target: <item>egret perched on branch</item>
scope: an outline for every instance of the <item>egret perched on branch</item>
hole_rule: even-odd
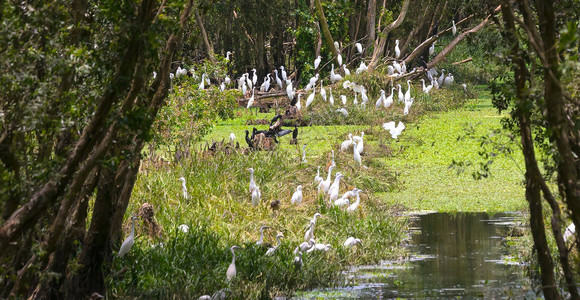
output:
[[[302,106],[301,107],[301,102],[300,97],[301,99],[301,94],[298,94],[297,98],[296,107],[297,110],[300,111]]]
[[[290,100],[294,100],[293,99],[295,95],[295,90],[293,89],[293,85],[291,81],[289,80],[287,80],[286,83],[287,84],[286,89],[287,95]]]
[[[342,57],[340,53],[337,54],[337,60],[339,68],[341,65],[342,67]]]
[[[314,88],[312,93],[307,97],[306,106],[304,107],[308,108],[312,103],[315,97],[315,88]]]
[[[452,33],[455,37],[457,30],[456,25],[454,20],[452,20]]]
[[[435,42],[433,42],[430,47],[429,50],[429,55],[433,55],[433,54],[435,50]]]
[[[398,39],[394,42],[396,43],[395,48],[396,59],[397,58],[399,58],[401,53],[399,46],[399,41]]]
[[[384,129],[390,132],[392,138],[397,139],[398,135],[400,135],[403,130],[405,129],[405,126],[400,120],[397,126],[395,126],[395,121],[389,121],[391,122],[384,123],[383,126]]]
[[[263,240],[264,236],[263,235],[264,229],[269,229],[269,227],[265,225],[263,225],[262,227],[261,225],[260,232],[260,237],[258,241],[257,240],[256,245],[261,245],[263,244]]]
[[[300,204],[302,201],[303,196],[302,191],[302,185],[298,185],[297,189],[296,190],[292,196],[291,201],[292,204]]]
[[[355,42],[355,45],[359,54],[362,54],[363,53],[363,49],[361,44],[357,42],[356,44]]]
[[[198,90],[204,90],[205,86],[205,78],[206,74],[204,74],[206,73],[202,74],[202,78],[198,88],[200,89]]]
[[[230,55],[233,54],[229,51],[227,51],[226,54],[226,58],[225,59],[226,61],[230,61]]]
[[[364,62],[363,60],[358,68],[357,67],[356,74],[359,74],[368,70],[368,68]]]
[[[340,46],[338,42],[336,40],[334,43],[334,46],[337,52],[340,52]]]
[[[321,58],[323,57],[319,56],[315,59],[314,64],[314,68],[315,70],[318,69],[318,65],[319,66],[321,62]]]
[[[235,250],[241,248],[235,245],[230,248],[233,256],[232,261],[227,270],[226,275],[227,281],[230,282],[236,275],[235,255]]]
[[[276,69],[273,71],[275,72],[275,76],[276,82],[280,89],[282,89],[282,82],[278,76],[278,70]]]
[[[287,74],[283,66],[280,66],[281,72],[281,74],[282,80],[286,81],[288,78],[287,79]]]
[[[314,88],[315,90],[315,86],[316,82],[319,78],[319,74],[317,72],[317,74],[309,79],[309,82],[305,88],[305,90],[309,90],[310,88]]]
[[[256,74],[256,69],[254,69],[256,68],[252,69],[253,74],[252,81],[252,82],[253,85],[254,87],[257,82],[258,78]]]
[[[281,245],[281,240],[279,239],[284,237],[285,236],[281,233],[278,233],[276,237],[278,243],[277,246],[269,248],[266,253],[265,255],[269,256],[274,254],[275,250]]]
[[[186,200],[190,199],[189,198],[188,192],[187,190],[186,181],[184,177],[181,177],[177,180],[181,181],[182,185],[183,198]]]
[[[334,72],[334,64],[332,64],[331,72],[330,77],[331,82],[333,83],[337,81],[339,81],[343,79],[341,75]]]
[[[342,66],[344,70],[345,74],[345,76],[347,76],[351,75],[351,73],[349,69],[347,68],[346,64],[343,64]]]
[[[129,252],[134,243],[135,227],[135,220],[137,219],[136,215],[131,217],[132,223],[132,229],[131,233],[125,240],[122,244],[120,248],[118,253],[118,257],[122,257]]]

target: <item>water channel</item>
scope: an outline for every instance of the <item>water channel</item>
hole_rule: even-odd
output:
[[[313,291],[297,295],[301,299],[379,299],[402,298],[473,298],[500,299],[504,298],[531,299],[538,297],[531,288],[529,280],[525,275],[523,266],[511,254],[505,238],[513,235],[514,231],[522,230],[519,224],[522,218],[520,214],[504,213],[489,214],[485,213],[432,213],[411,216],[413,225],[410,235],[409,251],[411,258],[400,261],[385,261],[378,265],[352,267],[345,275],[349,283],[347,286]]]

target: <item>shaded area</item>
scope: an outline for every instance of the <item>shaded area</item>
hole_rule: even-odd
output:
[[[517,214],[501,213],[490,215],[486,213],[434,213],[411,217],[416,224],[411,233],[409,249],[412,254],[408,260],[383,262],[379,265],[355,267],[348,271],[352,286],[308,293],[300,296],[305,299],[317,297],[340,298],[392,298],[397,297],[408,298],[427,297],[431,298],[470,297],[498,298],[503,297],[514,298],[536,298],[528,280],[524,275],[522,266],[511,256],[505,238],[512,235],[521,228],[516,225],[521,216]]]

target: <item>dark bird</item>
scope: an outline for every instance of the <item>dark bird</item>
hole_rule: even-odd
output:
[[[279,137],[289,134],[293,132],[293,130],[287,129],[283,130],[282,130],[276,133],[275,135]]]
[[[278,210],[280,205],[280,200],[275,200],[271,202],[270,206],[272,210]]]
[[[253,143],[251,139],[249,137],[249,131],[247,130],[245,130],[246,133],[245,138],[246,142],[248,145],[248,147],[253,148]]]
[[[299,98],[300,97],[294,97],[291,101],[290,105],[293,106],[295,106],[296,105]]]
[[[280,114],[278,115],[277,115],[271,120],[270,125],[271,126],[277,121],[281,119],[282,115]]]
[[[293,139],[296,139],[298,135],[298,130],[296,125],[295,124],[295,129],[293,131]]]

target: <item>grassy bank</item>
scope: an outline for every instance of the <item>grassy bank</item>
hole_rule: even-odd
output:
[[[438,90],[427,96],[418,92],[410,114],[403,117],[403,105],[399,102],[387,110],[374,110],[374,102],[379,95],[370,95],[371,108],[361,109],[349,105],[350,118],[344,118],[321,100],[314,103],[307,115],[311,126],[299,127],[299,145],[290,145],[288,136],[282,137],[275,151],[244,152],[244,131],[257,119],[269,119],[277,113],[257,114],[244,109],[235,112],[235,118],[220,121],[202,141],[194,144],[186,158],[171,163],[172,153],[160,151],[143,163],[127,213],[127,217],[138,212],[143,203],[150,203],[155,211],[155,222],[161,227],[158,234],[148,234],[146,221],[139,221],[137,243],[127,257],[114,260],[114,272],[109,278],[111,297],[146,297],[190,299],[225,289],[233,298],[265,298],[292,294],[297,290],[328,286],[342,281],[340,271],[349,265],[373,263],[402,256],[404,252],[400,244],[406,237],[407,220],[400,213],[401,209],[482,210],[484,196],[470,203],[480,193],[492,191],[509,173],[495,173],[487,187],[476,188],[485,181],[475,182],[467,172],[459,176],[447,168],[453,155],[469,159],[469,151],[477,151],[477,143],[466,138],[467,145],[451,147],[462,125],[476,119],[490,121],[478,127],[482,132],[499,124],[499,118],[482,118],[482,114],[491,114],[491,109],[474,102],[455,112],[467,96],[460,87]],[[366,191],[361,196],[361,209],[355,213],[329,208],[318,195],[314,178],[320,165],[321,177],[326,178],[334,149],[336,167],[331,175],[341,172],[345,177],[341,182],[340,195],[355,187]],[[332,244],[332,251],[304,254],[302,268],[297,268],[292,264],[294,248],[304,240],[304,233],[309,221],[317,211],[323,215],[317,222],[315,233],[316,243]],[[352,152],[339,152],[340,143],[350,134],[360,134],[364,131],[365,147],[362,168],[354,163]],[[242,147],[234,151],[211,153],[202,149],[212,141],[227,140],[230,133],[234,133]],[[273,256],[264,256],[267,247],[255,246],[262,224],[271,227],[265,233],[265,242],[276,245],[275,234],[282,233],[285,237]],[[250,166],[255,170],[255,180],[262,192],[261,204],[253,208],[248,190]],[[390,120],[403,121],[408,127],[397,141],[380,126]],[[233,245],[242,246],[236,253],[237,278],[228,284],[225,274],[231,260],[229,248]],[[297,185],[303,185],[304,200],[299,206],[289,204]],[[351,249],[341,246],[349,236],[360,238],[364,243]],[[179,176],[186,179],[190,200],[183,199]],[[518,209],[517,196],[509,206],[491,203],[498,211],[506,207],[510,210]],[[352,100],[350,93],[335,85],[335,98],[344,93]],[[280,209],[273,211],[270,202],[280,200]],[[307,145],[305,163],[301,161],[303,145]],[[186,233],[177,229],[184,223],[191,229]],[[514,192],[514,186],[508,186],[503,196]],[[493,163],[502,169],[507,162]],[[463,188],[463,194],[456,189],[458,184]],[[379,79],[360,78],[371,82]],[[266,125],[255,126],[263,130]]]

